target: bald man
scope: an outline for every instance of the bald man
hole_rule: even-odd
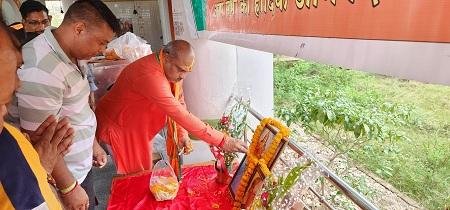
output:
[[[97,131],[97,139],[110,145],[114,153],[118,174],[129,174],[152,169],[152,145],[151,140],[166,124],[168,128],[168,143],[175,141],[178,150],[189,143],[188,131],[209,144],[218,146],[227,151],[247,152],[247,148],[243,142],[229,137],[209,126],[187,111],[184,101],[182,89],[182,81],[192,69],[196,57],[190,44],[183,40],[176,40],[167,44],[161,51],[144,57],[127,66],[122,72],[111,90],[99,101],[96,111],[98,124]]]

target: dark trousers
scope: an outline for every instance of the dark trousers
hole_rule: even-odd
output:
[[[97,201],[95,196],[94,181],[92,173],[92,169],[88,174],[85,179],[80,185],[86,192],[89,198],[89,210],[95,210],[95,206],[97,205]]]

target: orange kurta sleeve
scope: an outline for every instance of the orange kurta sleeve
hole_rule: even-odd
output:
[[[194,135],[210,144],[218,146],[224,137],[224,134],[214,129],[202,121],[191,113],[172,95],[169,83],[162,71],[155,73],[154,71],[152,74],[148,73],[136,74],[136,77],[131,79],[133,91],[154,102],[158,106],[170,117],[178,124]]]

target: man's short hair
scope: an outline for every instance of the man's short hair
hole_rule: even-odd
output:
[[[46,6],[39,2],[34,0],[28,0],[24,2],[23,2],[19,9],[22,17],[22,19],[26,19],[29,14],[33,12],[39,12],[44,11],[48,16],[48,10],[46,7]]]
[[[65,15],[63,22],[67,22],[78,21],[83,21],[87,23],[99,24],[103,23],[107,23],[114,33],[118,34],[120,30],[120,26],[119,22],[116,17],[110,9],[100,0],[78,0],[73,3],[68,9]]]

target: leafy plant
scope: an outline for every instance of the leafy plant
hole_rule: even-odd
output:
[[[445,209],[445,204],[450,202],[450,183],[448,179],[450,175],[450,137],[450,87],[432,85],[369,74],[312,62],[300,61],[276,61],[274,66],[275,108],[276,115],[288,124],[300,124],[309,132],[333,148],[335,153],[332,160],[341,154],[346,154],[359,164],[367,168],[393,184],[400,190],[417,199],[426,207],[432,209]],[[360,182],[354,182],[357,186]]]
[[[250,104],[250,99],[242,97],[238,97],[236,98],[231,98],[220,120],[215,124],[216,126],[215,128],[234,138],[240,139],[243,137],[246,125],[246,121],[249,108]],[[224,159],[224,163],[227,168],[227,172],[232,172],[234,161],[238,156],[235,152],[224,152],[222,151]]]
[[[280,203],[286,196],[289,191],[299,180],[302,174],[305,170],[311,166],[312,162],[307,162],[304,164],[298,165],[291,169],[286,176],[280,176],[277,178],[273,176],[266,177],[264,184],[261,191],[262,191],[260,195],[255,197],[251,209],[261,209],[259,208],[268,209],[278,209],[282,208]]]

